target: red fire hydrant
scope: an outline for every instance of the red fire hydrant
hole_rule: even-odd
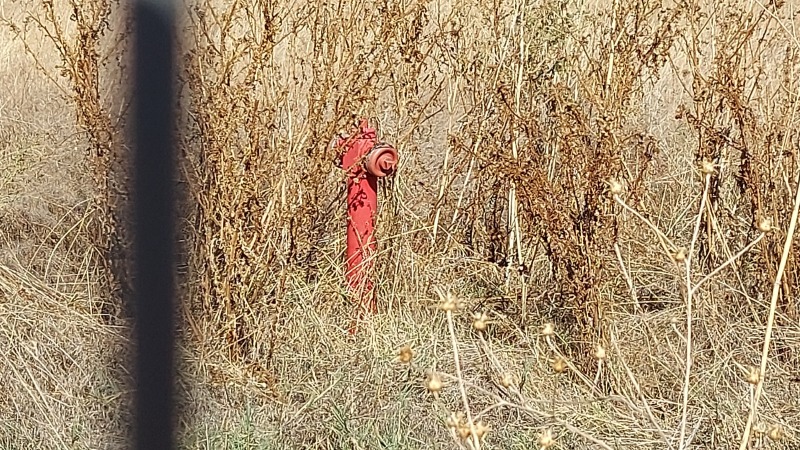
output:
[[[377,306],[372,282],[369,278],[369,272],[377,245],[374,233],[374,223],[377,210],[377,179],[392,174],[396,168],[399,154],[391,145],[378,141],[376,130],[369,127],[367,119],[362,119],[350,135],[337,137],[331,144],[340,150],[337,165],[346,171],[347,198],[346,278],[349,288],[361,307],[360,315],[367,312],[376,312]]]

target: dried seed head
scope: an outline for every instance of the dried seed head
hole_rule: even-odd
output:
[[[456,431],[458,435],[462,440],[466,440],[471,435],[471,431],[469,426],[465,424],[460,424],[456,429]]]
[[[443,387],[443,382],[440,376],[435,372],[431,372],[428,376],[426,380],[426,388],[432,393],[437,393],[441,391]]]
[[[551,366],[553,370],[557,373],[562,373],[566,370],[567,366],[566,360],[562,357],[558,356],[552,361]]]
[[[542,330],[542,334],[545,336],[553,336],[555,331],[554,324],[550,322],[543,324]]]
[[[687,256],[687,249],[684,247],[679,247],[673,255],[673,259],[677,262],[681,263],[685,261]]]
[[[771,424],[768,428],[766,433],[769,438],[774,441],[780,441],[784,436],[784,430],[780,425],[776,424]]]
[[[406,364],[412,360],[414,353],[410,345],[406,344],[399,350],[398,358],[401,363]]]
[[[473,316],[473,321],[472,325],[475,330],[482,332],[486,330],[488,326],[488,316],[484,313],[474,313]]]
[[[552,433],[551,429],[545,429],[539,436],[538,443],[541,449],[547,449],[555,445],[555,440]]]
[[[713,163],[712,162],[705,159],[701,162],[701,172],[706,175],[715,174],[716,170]]]
[[[608,181],[609,193],[610,191],[611,195],[614,196],[621,195],[623,192],[623,186],[620,182],[615,179],[612,179]]]
[[[475,434],[478,439],[483,439],[488,432],[489,430],[489,426],[485,425],[483,421],[480,421],[474,426],[475,430]]]
[[[594,355],[595,358],[600,361],[604,360],[607,358],[607,354],[605,349],[601,344],[597,344],[595,348]]]
[[[457,412],[455,413],[451,413],[450,417],[446,421],[448,427],[454,429],[455,429],[464,424],[464,412]]]
[[[507,388],[514,384],[514,377],[511,373],[507,372],[501,376],[499,382],[502,387]]]
[[[763,233],[767,233],[771,231],[772,229],[772,223],[771,219],[767,218],[763,218],[758,221],[757,225],[757,229],[761,232]]]
[[[746,376],[746,381],[751,384],[753,385],[757,385],[759,383],[760,379],[760,371],[759,367],[751,366],[748,371],[747,375]]]
[[[448,292],[438,307],[441,310],[447,312],[452,312],[457,310],[459,306],[460,301],[456,296],[449,292]]]

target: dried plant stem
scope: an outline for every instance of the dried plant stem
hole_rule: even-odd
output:
[[[604,396],[603,392],[601,392],[593,381],[589,378],[564,355],[555,344],[551,336],[546,336],[545,339],[548,346],[553,353],[554,354],[564,359],[567,366],[571,371],[577,375],[590,391],[599,397]]]
[[[442,202],[444,198],[446,185],[448,184],[447,176],[450,151],[449,146],[445,151],[445,155],[442,170],[442,175],[440,178],[440,187],[437,199],[437,206],[433,226],[433,232],[431,240],[431,247],[435,246],[437,235],[438,233],[439,221],[441,213]]]
[[[666,255],[669,257],[672,249],[676,248],[673,242],[654,224],[649,220],[643,216],[637,211],[625,203],[619,195],[614,195],[614,199],[617,203],[644,223],[656,234],[663,249]]]
[[[470,430],[470,435],[474,450],[480,450],[480,441],[477,435],[471,412],[461,369],[457,340],[454,328],[454,321],[452,311],[448,311],[446,313],[453,351],[454,362],[458,384],[467,420]]]
[[[612,333],[611,338],[611,343],[617,355],[616,360],[620,362],[625,371],[628,378],[635,389],[641,401],[649,420],[664,442],[669,449],[672,450],[673,448],[666,434],[654,416],[647,400],[638,381],[625,360],[623,354],[620,350],[616,337],[616,333]]]
[[[716,275],[722,270],[734,262],[740,257],[746,253],[756,245],[764,238],[765,234],[761,233],[757,238],[722,264],[715,269],[710,273],[703,278],[692,287],[692,290],[696,292],[700,286],[712,278]]]
[[[431,246],[435,247],[439,224],[446,188],[449,184],[448,173],[449,173],[448,166],[451,150],[449,145],[446,146],[438,195],[437,197],[435,217],[433,223],[433,230]],[[459,81],[457,77],[455,80],[448,83],[447,107],[448,115],[448,135],[451,135],[453,131],[453,112],[455,107],[455,103],[459,90]]]
[[[615,243],[614,246],[615,253],[619,262],[621,271],[628,287],[636,310],[641,310],[641,307],[638,301],[638,297],[636,294],[634,286],[633,281],[628,271],[625,266],[618,243]]]
[[[749,441],[751,431],[757,412],[758,406],[763,389],[767,366],[768,359],[768,355],[775,318],[777,303],[781,288],[783,275],[786,267],[793,242],[794,234],[796,230],[798,215],[798,211],[800,208],[800,173],[799,171],[795,179],[796,186],[794,203],[789,227],[783,249],[779,266],[773,286],[772,290],[770,306],[762,350],[758,382],[755,389],[755,393],[752,399],[750,412],[745,427],[739,449],[745,450]]]
[[[608,90],[610,89],[611,85],[614,63],[616,46],[619,42],[619,38],[612,40],[611,48],[609,52],[608,59],[608,64],[604,87],[604,97],[608,97]],[[616,16],[617,2],[613,0],[612,5],[612,32],[617,32],[617,23]],[[621,38],[621,32],[620,35]]]
[[[692,283],[692,259],[699,235],[703,216],[706,211],[712,173],[705,173],[704,178],[704,187],[698,212],[696,217],[690,246],[683,264],[684,280],[686,288],[686,306],[685,367],[682,391],[682,408],[680,428],[679,449],[687,448],[686,429],[688,421],[688,409],[691,373],[692,369],[693,335],[693,308],[694,296],[699,288],[759,243],[766,236],[763,232],[754,240],[696,283]],[[791,239],[796,222],[798,204],[800,204],[800,188],[798,188],[792,220],[779,271],[773,290],[773,296],[762,358],[761,379],[766,369],[766,358],[774,317],[781,278],[791,246]],[[669,257],[669,247],[675,247],[659,228],[623,201],[619,195],[614,195],[615,201],[652,229],[659,238],[661,246]],[[634,300],[636,300],[632,280],[624,265],[618,245],[615,245],[615,251],[625,278]],[[745,436],[749,434],[755,409],[757,405],[757,394],[753,399],[753,407],[745,432]],[[759,388],[762,384],[763,380],[759,380]]]
[[[519,268],[523,263],[522,235],[518,207],[518,199],[516,182],[511,181],[508,193],[508,219],[509,227],[507,256],[511,259],[514,249],[516,249],[516,263]],[[516,77],[514,89],[514,115],[520,116],[521,95],[523,87],[523,78],[526,68],[527,57],[525,33],[525,26],[520,26],[519,31],[519,63],[516,68]],[[515,162],[519,160],[519,152],[520,138],[519,131],[515,128],[513,132],[513,137],[511,144],[512,156]],[[527,286],[523,277],[521,285],[521,314],[524,321],[527,317]],[[521,1],[517,15],[518,24],[525,23],[526,0]],[[506,268],[506,283],[510,281],[510,273],[512,269],[512,264],[508,264]]]
[[[563,427],[569,431],[599,446],[604,449],[609,450],[614,450],[610,446],[601,440],[589,434],[566,422],[562,420],[556,420],[557,424]]]
[[[509,391],[515,394],[519,399],[519,403],[510,402],[487,391],[484,391],[494,398],[497,402],[481,411],[474,417],[478,418],[484,416],[490,411],[504,406],[520,410],[540,418],[544,417],[553,420],[559,425],[571,432],[606,449],[611,448],[603,441],[594,437],[562,420],[534,409],[525,403],[528,403],[522,393],[515,386],[509,386]],[[505,373],[505,370],[486,339],[481,333],[479,338],[486,355],[493,366],[501,373]],[[561,355],[556,346],[552,341],[551,337],[547,335],[546,340],[548,345],[556,354]],[[567,361],[568,366],[575,372],[585,380],[588,380],[577,369],[576,367]],[[595,393],[602,397],[602,393],[595,389]],[[461,384],[462,380],[459,375],[458,379]]]
[[[452,227],[456,222],[463,203],[465,193],[470,182],[475,164],[476,160],[475,156],[470,157],[470,161],[467,172],[465,176],[464,183],[460,192],[453,215],[451,221],[450,226]],[[473,153],[477,153],[477,150],[481,142],[480,136],[476,141],[473,149]]]
[[[561,419],[556,418],[549,415],[545,415],[527,406],[508,402],[504,400],[502,400],[494,407],[506,406],[529,414],[539,418],[543,417],[548,418],[558,425],[564,428],[572,433],[581,437],[607,450],[613,450],[610,446],[601,440],[589,434]]]
[[[686,428],[688,417],[689,390],[692,364],[692,315],[693,297],[694,291],[691,280],[691,265],[693,253],[699,235],[703,214],[706,207],[711,178],[711,174],[705,174],[704,179],[704,187],[692,237],[688,254],[684,262],[685,269],[686,295],[686,342],[685,367],[682,394],[682,417],[680,427],[679,449],[686,449]]]

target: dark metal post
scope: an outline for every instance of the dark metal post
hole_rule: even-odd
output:
[[[135,448],[143,450],[173,449],[174,399],[174,300],[175,292],[174,257],[174,157],[174,63],[173,56],[174,34],[174,12],[171,0],[134,0],[133,7],[135,33],[134,44],[135,71],[133,99],[134,113],[134,187],[133,191],[134,211],[134,294],[136,350],[135,391]]]

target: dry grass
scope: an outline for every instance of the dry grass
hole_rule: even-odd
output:
[[[800,50],[794,2],[527,1],[222,2],[201,0],[187,6],[182,22],[181,91],[185,251],[180,381],[180,443],[184,448],[505,448],[800,448],[800,322],[795,293],[799,272],[790,224],[796,203]],[[110,251],[124,249],[124,197],[115,182],[124,177],[123,120],[126,102],[118,76],[126,33],[115,2],[0,2],[0,84],[7,95],[0,97],[0,413],[0,448],[119,448],[128,432],[127,332],[123,309],[107,300],[124,268],[107,259]],[[382,185],[376,277],[381,309],[356,336],[346,334],[353,310],[342,281],[343,218],[341,176],[332,165],[331,138],[359,115],[368,115],[402,152],[400,171]]]

